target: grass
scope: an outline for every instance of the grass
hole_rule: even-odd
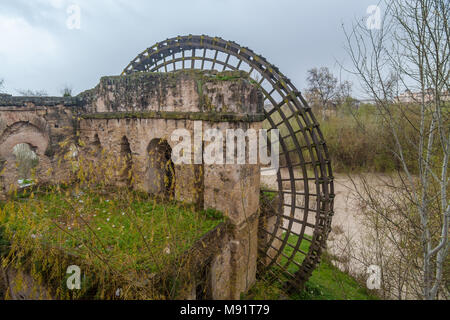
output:
[[[173,204],[159,204],[154,200],[148,199],[143,201],[137,198],[131,199],[130,203],[125,203],[111,196],[92,193],[82,193],[76,196],[72,190],[67,190],[58,193],[50,192],[41,193],[29,198],[20,199],[4,204],[0,212],[0,223],[9,237],[14,236],[14,241],[25,241],[30,238],[50,246],[58,247],[82,257],[89,254],[86,244],[92,245],[97,250],[107,255],[111,264],[125,269],[129,268],[144,269],[154,271],[154,266],[151,256],[163,254],[172,257],[186,250],[198,239],[207,232],[218,225],[223,219],[210,212],[196,212],[191,208]]]
[[[25,254],[24,248],[40,249],[50,255],[51,248],[55,248],[88,261],[98,270],[106,268],[104,258],[112,268],[122,273],[143,271],[147,272],[157,272],[162,263],[168,265],[203,235],[223,221],[223,217],[219,212],[212,210],[197,212],[189,207],[184,207],[176,203],[158,203],[153,199],[147,198],[135,193],[129,194],[128,202],[124,202],[119,192],[114,195],[70,189],[59,189],[20,196],[13,200],[0,204],[0,255],[7,256],[9,247],[15,248],[15,253]],[[279,282],[269,283],[264,279],[259,279],[244,299],[297,299],[304,300],[377,299],[368,290],[354,279],[334,266],[325,255],[321,263],[311,276],[303,292],[287,294]],[[300,247],[302,251],[308,251],[309,241],[303,240]],[[303,262],[304,255],[297,253],[294,260],[299,263]],[[292,247],[286,246],[283,252],[289,257],[292,253]],[[294,274],[297,270],[296,265],[291,264],[288,271]],[[297,237],[290,236],[289,241],[293,246],[297,243]],[[32,257],[35,261],[42,256],[37,255]],[[286,263],[286,258],[282,257],[281,264]]]
[[[314,300],[375,300],[379,298],[375,295],[370,293],[368,289],[359,283],[356,279],[341,271],[336,267],[327,259],[323,259],[307,283],[304,291],[296,296],[295,295],[291,298]]]
[[[61,264],[56,252],[62,253],[89,265],[96,277],[106,270],[112,270],[111,274],[132,275],[133,281],[140,281],[142,274],[161,274],[175,268],[180,256],[205,234],[224,221],[223,215],[213,210],[197,212],[194,208],[173,202],[159,203],[154,199],[128,191],[123,194],[119,191],[109,194],[92,191],[85,191],[70,189],[58,189],[35,193],[0,204],[0,251],[3,255],[3,263],[12,263],[17,267],[27,264],[34,268],[37,264],[41,266],[30,273],[45,273],[41,265],[50,264],[53,272],[59,271],[59,278],[64,278],[65,269],[59,270]]]
[[[331,114],[325,119],[317,118],[326,143],[333,167],[334,172],[379,172],[386,173],[395,172],[402,169],[401,164],[393,152],[397,150],[397,146],[392,134],[391,126],[394,126],[403,151],[405,160],[410,170],[414,173],[418,172],[418,128],[420,127],[419,106],[415,105],[402,105],[394,104],[389,108],[393,121],[387,121],[386,117],[376,106],[368,104],[361,105],[357,110],[348,103],[338,107],[335,113]],[[294,141],[290,136],[288,127],[278,112],[274,112],[271,116],[273,123],[279,123],[280,136],[287,137],[285,141],[287,150],[293,150],[295,146]],[[294,133],[300,129],[296,117],[292,117],[293,113],[286,105],[281,107]],[[442,160],[443,154],[439,142],[435,141],[433,146],[434,150],[433,161],[437,166]],[[307,145],[303,136],[300,132],[296,137],[301,146]],[[306,149],[303,153],[305,163],[311,161],[311,154]],[[446,105],[441,108],[444,115],[444,123],[448,118],[448,106]],[[430,124],[431,116],[427,114],[424,120],[427,128]],[[262,125],[267,129],[272,127],[266,119]],[[292,152],[289,156],[295,161],[299,161]],[[314,113],[320,114],[320,110],[315,108]],[[307,169],[313,169],[310,164]]]
[[[306,284],[305,289],[301,292],[287,293],[279,282],[270,282],[265,279],[258,279],[256,283],[247,295],[243,296],[244,299],[267,300],[289,299],[296,300],[373,300],[378,298],[356,280],[333,265],[325,253],[318,267],[314,270],[312,275]],[[301,250],[306,252],[309,248],[309,241],[303,240],[300,247]],[[304,256],[298,252],[294,258],[297,263],[302,263]],[[294,274],[299,268],[294,264],[290,264],[288,271]],[[286,245],[284,252],[289,257],[292,253],[293,249]],[[294,245],[297,243],[297,236],[289,236],[289,242]],[[286,262],[286,258],[282,256],[280,265]],[[272,269],[277,272],[275,268]]]

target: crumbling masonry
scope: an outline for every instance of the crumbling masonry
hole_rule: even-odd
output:
[[[161,196],[167,191],[159,177],[165,174],[162,162],[167,160],[171,150],[176,143],[169,138],[175,129],[185,128],[194,135],[194,126],[200,124],[203,131],[215,127],[225,135],[225,129],[260,129],[264,118],[262,94],[243,72],[221,72],[182,71],[171,73],[137,73],[126,76],[103,77],[97,87],[74,97],[63,98],[49,97],[14,97],[7,95],[0,95],[0,197],[5,198],[12,189],[17,188],[17,173],[12,147],[22,143],[28,144],[40,158],[35,178],[40,183],[59,183],[66,175],[64,168],[58,166],[56,156],[61,142],[70,139],[83,142],[89,149],[104,149],[118,157],[128,156],[130,160],[129,168],[138,179],[127,181],[126,176],[118,176],[112,183],[119,186],[130,183],[133,189]],[[176,200],[194,204],[203,209],[213,208],[222,211],[228,218],[232,228],[218,237],[214,237],[209,245],[220,249],[211,251],[206,281],[209,289],[207,298],[218,299],[237,299],[254,283],[256,274],[260,183],[260,166],[256,164],[234,165],[180,164],[173,167],[173,195]],[[195,296],[196,283],[192,283],[192,291],[186,298],[200,298]]]

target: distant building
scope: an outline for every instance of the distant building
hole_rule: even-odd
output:
[[[374,105],[376,104],[376,100],[374,99],[353,99],[353,106],[357,108],[359,108],[361,105],[366,104]]]
[[[394,102],[397,103],[420,103],[422,100],[422,92],[413,92],[407,89],[404,93],[401,94],[394,98]],[[429,102],[434,100],[434,90],[430,89],[427,89],[423,95],[423,98],[425,102]],[[448,91],[446,91],[441,94],[441,100],[444,101],[450,101],[450,95]]]

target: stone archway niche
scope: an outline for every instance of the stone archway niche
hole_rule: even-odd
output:
[[[175,172],[174,165],[171,159],[172,153],[172,149],[166,140],[157,138],[154,138],[149,144],[147,149],[148,157],[148,166],[146,178],[148,185],[148,193],[166,198],[173,198],[175,187]]]

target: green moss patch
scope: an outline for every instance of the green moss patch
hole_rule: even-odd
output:
[[[80,117],[84,119],[101,119],[105,120],[114,119],[156,119],[189,120],[195,121],[200,120],[218,122],[259,122],[263,120],[265,116],[262,114],[249,114],[217,112],[181,112],[145,111],[141,112],[137,111],[135,112],[111,112],[87,114]]]
[[[287,293],[285,289],[278,281],[274,282],[264,278],[258,280],[254,286],[244,298],[246,299],[267,300],[289,299],[298,300],[372,300],[378,298],[354,278],[343,272],[333,265],[326,255],[324,254],[321,262],[313,272],[307,283],[306,283],[304,291]],[[304,239],[301,243],[300,248],[303,252],[308,252],[310,242]],[[298,252],[293,259],[300,264],[304,261],[304,255]],[[283,251],[286,256],[291,256],[293,248],[286,245]],[[290,236],[288,242],[294,246],[297,244],[298,236]],[[288,271],[293,274],[298,271],[298,267],[294,264],[290,264]],[[287,261],[286,257],[281,256],[280,265],[284,265]],[[272,271],[276,274],[281,273],[276,267],[272,267]]]

